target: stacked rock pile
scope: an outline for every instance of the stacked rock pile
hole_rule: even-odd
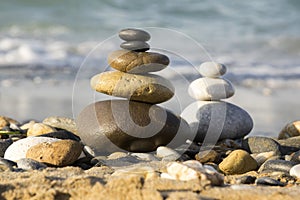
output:
[[[149,33],[138,29],[124,29],[119,32],[119,37],[125,41],[119,46],[124,49],[113,51],[108,57],[108,64],[118,71],[107,71],[94,76],[91,80],[91,87],[98,92],[113,96],[126,98],[128,100],[110,100],[97,102],[90,105],[83,110],[79,115],[77,119],[78,132],[82,140],[92,148],[97,154],[101,154],[118,150],[123,150],[137,152],[146,152],[155,150],[159,145],[166,145],[171,142],[174,138],[180,136],[179,132],[190,131],[185,121],[176,116],[171,112],[163,108],[152,104],[162,103],[173,97],[174,93],[174,87],[170,81],[160,76],[150,73],[159,71],[165,68],[169,63],[169,58],[165,55],[153,52],[146,52],[151,47],[146,43],[150,38]],[[180,139],[176,139],[177,142],[185,142]]]
[[[192,130],[196,134],[195,141],[198,142],[204,142],[204,138],[206,142],[215,142],[224,139],[235,139],[242,138],[252,130],[253,126],[253,122],[249,114],[241,108],[228,102],[221,101],[222,99],[226,99],[234,95],[235,90],[230,81],[220,77],[226,73],[226,67],[225,65],[213,62],[206,62],[202,64],[201,63],[199,71],[204,77],[196,80],[191,83],[188,90],[191,97],[197,100],[197,101],[186,108],[181,115],[189,124]]]

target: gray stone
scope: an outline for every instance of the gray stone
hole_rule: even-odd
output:
[[[24,170],[37,170],[47,168],[47,165],[44,164],[39,162],[32,159],[26,158],[24,158],[19,160],[18,159],[17,164],[18,168],[20,168]]]
[[[293,137],[286,139],[276,141],[281,145],[281,150],[282,154],[286,155],[300,150],[300,136],[295,136],[297,137]]]
[[[206,77],[214,78],[219,77],[225,74],[227,69],[225,65],[219,63],[213,62],[205,62],[201,64],[199,70],[201,75],[205,76]]]
[[[279,181],[269,177],[261,177],[257,179],[256,179],[255,183],[258,185],[262,185],[275,186],[284,186],[285,184]]]
[[[0,139],[0,157],[3,157],[6,150],[13,142],[12,139],[8,138],[10,139]]]
[[[40,135],[37,137],[41,136],[39,137],[47,137],[61,139],[67,139],[76,141],[80,141],[80,138],[76,135],[71,132],[65,130],[62,130],[58,131],[45,134]]]
[[[2,158],[0,158],[0,172],[3,171],[13,171],[13,168],[18,165],[14,162],[13,161]]]
[[[124,29],[119,32],[119,37],[122,39],[126,41],[136,41],[134,40],[142,41],[146,41],[150,40],[150,35],[149,33],[145,31],[140,29],[128,28],[129,29]]]
[[[126,41],[128,42],[124,42],[119,46],[122,48],[127,50],[140,51],[146,51],[150,49],[150,45],[147,43],[143,41]]]
[[[139,157],[137,158],[143,160],[148,161],[158,161],[159,159],[153,155],[149,153],[133,153],[130,155],[137,157]]]
[[[51,126],[57,128],[66,130],[75,134],[77,134],[77,130],[76,125],[73,119],[65,117],[51,116],[53,117],[48,117],[43,120],[43,123]]]
[[[256,178],[257,177],[251,176],[247,176],[249,175],[245,176],[242,176],[238,178],[237,178],[236,182],[238,183],[236,184],[253,184],[255,182]]]
[[[246,111],[239,107],[230,103],[219,101],[197,101],[190,105],[182,112],[181,117],[185,119],[189,124],[192,130],[192,132],[196,134],[194,141],[199,142],[204,142],[204,138],[206,143],[214,143],[218,140],[227,139],[237,139],[242,138],[248,134],[252,130],[253,126],[253,122],[251,117]]]
[[[200,78],[193,81],[190,85],[188,89],[188,92],[191,97],[197,100],[204,101],[212,101],[224,99],[228,98],[234,95],[235,91],[233,86],[229,80],[218,78],[210,78],[204,77],[206,78]]]
[[[290,162],[291,161],[295,163],[300,164],[300,151],[296,151],[298,152],[294,152],[293,154],[291,154]]]
[[[95,157],[96,156],[94,150],[93,152],[92,148],[86,145],[83,147],[83,153],[88,157]]]
[[[280,149],[280,145],[274,140],[270,138],[254,136],[255,137],[250,137],[242,141],[242,148],[249,152],[250,153],[260,153],[272,151],[276,154],[274,155],[281,155]]]
[[[80,137],[84,143],[92,148],[96,156],[118,151],[143,152],[150,152],[155,150],[159,146],[177,147],[191,137],[190,129],[186,122],[169,111],[158,106],[144,103],[124,100],[108,100],[94,103],[89,105],[80,113],[76,121]]]
[[[280,160],[267,160],[259,169],[258,171],[261,172],[275,172],[273,171],[288,173],[295,163],[291,162],[292,161]]]

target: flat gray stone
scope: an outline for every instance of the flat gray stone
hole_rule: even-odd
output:
[[[287,155],[300,150],[300,136],[295,136],[297,137],[291,137],[286,139],[278,140],[277,141],[281,146],[281,150],[282,154]]]
[[[290,170],[290,169],[296,164],[290,161],[282,160],[268,160],[260,167],[259,172],[283,172],[288,174]]]
[[[284,186],[285,184],[279,181],[269,177],[261,177],[257,179],[256,179],[255,183],[258,185],[262,185],[273,186]]]
[[[29,158],[24,158],[19,160],[18,159],[17,164],[18,168],[20,168],[24,170],[37,170],[47,168],[47,165],[44,164]]]
[[[139,29],[131,28],[127,28],[129,29],[124,29],[119,32],[119,37],[124,40],[127,41],[137,41],[135,40],[142,41],[146,41],[150,40],[150,34],[147,32],[143,30]]]
[[[205,62],[201,64],[199,70],[201,75],[205,76],[206,77],[214,78],[219,77],[225,74],[227,70],[226,66],[222,64],[214,62]]]
[[[239,107],[230,103],[219,101],[198,101],[191,104],[182,112],[181,117],[187,121],[191,128],[192,132],[195,136],[194,141],[198,142],[202,142],[204,141],[210,143],[214,143],[219,140],[226,139],[237,139],[242,138],[248,134],[252,130],[253,126],[253,122],[251,117],[246,111]]]
[[[120,46],[121,48],[132,51],[146,51],[150,49],[150,45],[147,43],[143,41],[126,41],[128,42],[123,42]]]
[[[281,155],[280,146],[281,145],[271,138],[254,136],[255,137],[250,137],[242,141],[242,148],[249,152],[250,153],[260,153],[273,151],[275,154],[276,155]]]

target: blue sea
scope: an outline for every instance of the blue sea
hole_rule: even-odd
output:
[[[0,112],[23,119],[27,116],[40,117],[34,109],[25,109],[28,113],[11,112],[5,109],[3,97],[7,96],[2,88],[9,88],[24,81],[31,81],[37,84],[46,81],[61,83],[65,81],[82,80],[87,80],[96,73],[110,69],[107,65],[107,55],[112,51],[118,49],[121,42],[117,35],[119,30],[130,27],[146,29],[152,36],[149,42],[152,51],[156,51],[167,54],[170,58],[170,71],[164,74],[171,79],[182,77],[190,81],[200,76],[197,72],[197,67],[204,61],[212,60],[224,63],[228,68],[228,72],[225,77],[232,81],[237,87],[262,89],[267,94],[275,89],[295,88],[295,93],[299,93],[300,85],[300,0],[254,0],[250,1],[230,0],[219,1],[213,0],[179,0],[157,1],[133,0],[129,1],[119,0],[14,0],[6,1],[2,0],[0,4],[0,81],[2,102]]]

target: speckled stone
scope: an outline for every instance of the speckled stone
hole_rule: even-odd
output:
[[[202,163],[212,162],[217,163],[219,162],[221,158],[221,154],[218,153],[214,150],[203,150],[205,151],[201,151],[195,155],[196,160],[197,160]]]
[[[157,75],[152,74],[142,75],[137,75],[125,73],[117,71],[109,71],[94,76],[91,80],[91,87],[98,92],[113,96],[127,98],[128,100],[137,101],[154,104],[161,103],[167,101],[173,97],[175,89],[171,82],[164,78]]]
[[[283,155],[287,155],[300,150],[300,136],[294,136],[296,137],[286,138],[288,139],[277,140],[277,141],[281,146],[281,151]]]
[[[300,121],[295,121],[290,123],[289,123],[283,128],[279,134],[278,139],[286,139],[291,137],[300,136]]]
[[[199,68],[200,74],[206,77],[214,78],[219,77],[225,74],[227,70],[226,66],[222,64],[214,62],[205,62],[201,64]]]
[[[147,32],[143,30],[139,29],[131,28],[127,28],[129,29],[123,29],[120,31],[119,32],[119,37],[124,40],[127,41],[137,41],[135,40],[142,41],[146,41],[150,40],[150,34]]]
[[[119,46],[122,48],[127,50],[143,52],[144,51],[146,51],[150,49],[150,45],[147,43],[143,41],[126,41],[128,42],[124,42]]]
[[[257,162],[251,157],[249,153],[243,150],[236,150],[232,152],[219,164],[219,166],[220,170],[226,174],[241,174],[245,173],[249,171],[255,170],[257,167]]]
[[[119,151],[146,152],[155,151],[158,146],[176,147],[184,143],[187,139],[191,137],[191,132],[186,122],[169,111],[157,106],[138,102],[123,100],[109,100],[93,103],[86,107],[78,116],[75,123],[78,125],[78,132],[82,141],[94,151],[96,156],[99,155],[104,155],[111,152]]]
[[[242,141],[242,148],[246,150],[250,153],[259,153],[272,151],[276,154],[274,155],[281,155],[280,146],[280,144],[276,142],[276,141],[272,139],[267,137],[263,137],[253,136],[254,137],[249,137],[246,139]]]
[[[275,172],[273,171],[289,173],[290,169],[295,165],[293,162],[284,160],[267,160],[260,168],[258,171],[261,172]]]
[[[73,134],[77,134],[77,130],[76,125],[74,120],[70,118],[64,117],[54,116],[50,116],[52,117],[48,117],[43,120],[43,123],[55,128],[60,129],[66,130],[73,133]]]
[[[167,67],[169,63],[169,58],[165,55],[157,53],[151,52],[137,52],[125,50],[116,50],[118,51],[114,51],[108,55],[108,62],[111,67],[119,71],[136,74],[143,73],[154,72],[159,71]]]

